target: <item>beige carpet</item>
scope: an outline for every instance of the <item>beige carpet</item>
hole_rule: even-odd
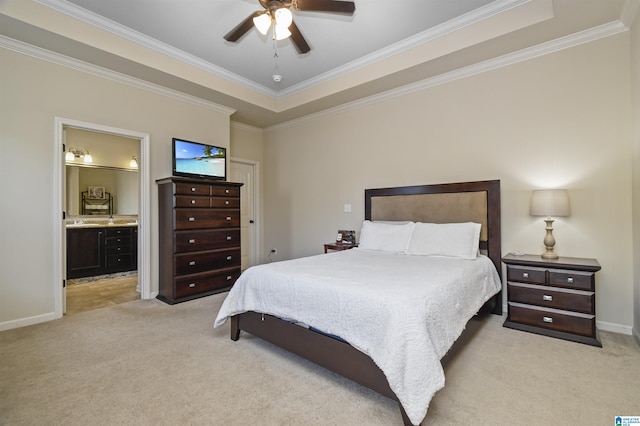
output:
[[[156,301],[140,300],[65,317],[55,321],[0,333],[0,425],[387,425],[402,425],[397,404],[244,333],[239,342],[230,341],[228,326],[214,330],[211,325],[225,293],[173,306]],[[615,415],[640,415],[640,349],[631,337],[602,332],[603,349],[502,328],[502,318],[492,317],[447,367],[447,384],[432,401],[426,425],[613,425]]]

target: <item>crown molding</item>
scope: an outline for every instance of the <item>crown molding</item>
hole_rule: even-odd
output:
[[[92,26],[103,30],[122,38],[171,58],[202,70],[278,100],[362,68],[457,31],[461,29],[534,0],[498,0],[404,40],[329,71],[282,90],[278,91],[252,81],[160,41],[154,39],[69,2],[65,0],[33,0],[40,4]]]
[[[34,0],[35,2],[71,17],[92,26],[103,30],[122,38],[176,60],[248,88],[262,94],[275,98],[278,94],[275,90],[259,84],[174,47],[126,27],[65,0]]]
[[[426,30],[420,33],[334,69],[277,92],[278,99],[285,97],[310,88],[332,79],[343,76],[360,69],[437,39],[494,16],[498,15],[533,0],[499,0]]]
[[[231,127],[255,133],[262,134],[264,130],[258,127],[235,121],[231,120],[230,123]]]
[[[224,106],[192,96],[158,85],[120,73],[97,66],[86,62],[44,49],[0,35],[0,47],[38,59],[103,78],[167,97],[209,109],[230,116],[237,110]]]
[[[305,122],[314,120],[329,116],[335,115],[416,92],[494,70],[577,46],[622,33],[628,31],[629,27],[619,20],[609,23],[524,49],[475,64],[384,92],[305,116],[264,128],[265,132],[299,125]],[[626,0],[636,3],[640,0]]]

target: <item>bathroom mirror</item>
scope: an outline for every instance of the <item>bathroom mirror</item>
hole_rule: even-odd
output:
[[[87,192],[90,187],[104,187],[105,198],[109,194],[112,198],[112,213],[105,210],[91,210],[85,211],[84,215],[99,216],[120,215],[138,215],[138,171],[101,167],[85,167],[78,165],[66,165],[67,192],[67,203],[66,210],[68,216],[82,216],[82,192]]]
[[[104,217],[120,215],[138,215],[139,185],[138,161],[140,140],[115,135],[72,128],[65,128],[66,164],[66,211],[68,217],[81,216]],[[93,208],[83,210],[83,203],[86,208],[87,202],[83,202],[83,191],[86,198],[94,198]],[[92,193],[92,197],[88,194],[90,187],[100,189]],[[99,199],[102,194],[105,198],[104,206]]]

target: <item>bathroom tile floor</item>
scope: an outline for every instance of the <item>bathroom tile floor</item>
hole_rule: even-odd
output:
[[[139,299],[141,294],[136,291],[138,280],[137,274],[127,274],[129,275],[111,276],[107,276],[96,279],[87,278],[68,281],[66,291],[66,311],[65,315],[69,315],[81,312],[115,305]]]

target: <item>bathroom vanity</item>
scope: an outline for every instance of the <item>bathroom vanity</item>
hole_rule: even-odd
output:
[[[104,222],[68,224],[66,228],[67,238],[67,278],[78,278],[137,270],[137,233],[138,229],[136,223],[110,223],[106,221]]]

